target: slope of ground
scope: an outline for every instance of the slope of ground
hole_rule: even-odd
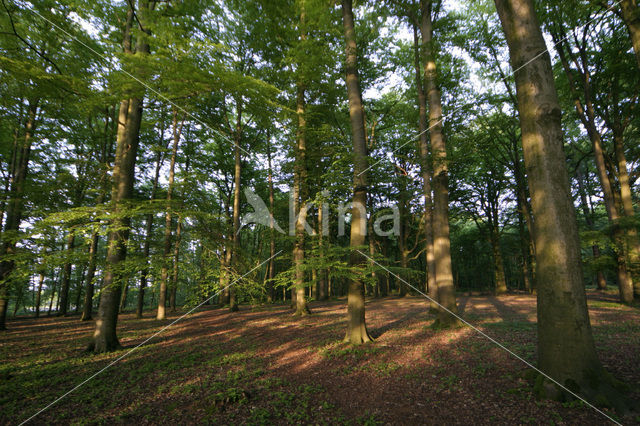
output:
[[[367,321],[376,343],[355,348],[339,343],[344,331],[345,301],[310,304],[314,315],[299,320],[285,306],[245,307],[233,315],[222,309],[206,309],[189,316],[138,349],[35,418],[32,424],[157,424],[161,423],[274,424],[572,424],[607,424],[607,418],[579,402],[561,403],[534,400],[528,383],[521,378],[528,367],[468,327],[451,331],[433,331],[429,326],[434,321],[423,298],[368,300]],[[81,323],[76,317],[14,320],[9,323],[9,331],[0,335],[0,424],[15,424],[24,420],[125,353],[177,317],[162,321],[123,316],[120,323],[121,352],[97,356],[82,352],[94,323]],[[530,362],[535,363],[535,297],[525,295],[499,297],[465,297],[458,300],[463,317]],[[608,370],[630,385],[640,383],[640,310],[601,300],[590,300],[591,316],[600,356]],[[627,417],[624,422],[638,422],[638,417]],[[640,400],[637,387],[632,392]]]

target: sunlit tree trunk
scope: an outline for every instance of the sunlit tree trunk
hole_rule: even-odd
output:
[[[112,195],[111,199],[114,204],[114,214],[116,218],[112,220],[112,230],[108,233],[106,266],[98,311],[98,316],[92,342],[89,346],[89,350],[99,353],[115,350],[120,346],[117,336],[116,330],[121,287],[121,283],[125,278],[120,268],[126,257],[126,246],[129,235],[130,218],[117,216],[127,207],[123,204],[133,196],[135,165],[139,141],[139,135],[142,116],[143,99],[141,94],[137,94],[129,99],[121,102],[119,117],[116,156],[112,177],[113,181]],[[137,54],[145,55],[149,53],[149,46],[146,40],[146,34],[140,32],[136,45]],[[145,0],[138,0],[138,18],[142,20],[149,10],[149,3]],[[125,52],[127,52],[127,44],[131,46],[130,29],[133,13],[129,9],[128,18],[128,25],[125,31]]]
[[[564,385],[580,392],[588,392],[590,374],[600,378],[602,369],[596,354],[587,308],[583,279],[578,231],[563,148],[562,115],[557,96],[551,63],[535,12],[532,0],[495,0],[496,5],[509,47],[511,64],[515,74],[525,164],[529,181],[534,222],[534,232],[537,261],[538,327],[538,364],[540,369]],[[540,381],[545,384],[536,388],[548,397],[559,397],[560,391],[540,376]]]
[[[366,223],[367,177],[366,171],[368,166],[366,140],[364,121],[364,112],[359,82],[356,37],[352,4],[352,0],[342,0],[342,12],[346,49],[346,82],[349,105],[349,109],[354,151],[354,189],[351,225],[350,245],[353,249],[350,259],[350,264],[354,266],[361,264],[364,259],[355,249],[365,244]],[[355,344],[360,344],[372,341],[367,329],[365,319],[365,307],[364,286],[361,280],[355,279],[349,281],[348,291],[347,326],[345,341]]]
[[[437,84],[437,71],[433,46],[433,39],[432,4],[431,0],[421,0],[421,22],[420,29],[422,37],[425,73],[425,89],[429,110],[429,128],[433,160],[433,189],[434,199],[433,225],[435,272],[438,301],[444,309],[440,309],[436,325],[443,327],[454,326],[459,326],[459,319],[455,316],[457,309],[453,279],[450,244],[449,220],[448,215],[449,207],[447,154],[443,130],[442,115],[441,94]]]
[[[426,43],[427,39],[419,40],[417,23],[413,25],[415,50],[414,61],[416,76],[416,84],[418,97],[419,117],[419,146],[421,162],[421,170],[423,186],[424,202],[424,225],[425,240],[426,274],[427,292],[430,298],[430,310],[434,312],[438,312],[438,305],[435,303],[438,299],[435,275],[436,274],[433,237],[433,207],[432,184],[432,163],[430,158],[429,145],[429,129],[427,107],[427,97],[425,91],[425,76],[423,73],[424,68],[422,64],[421,56],[421,52],[425,52],[428,47]]]

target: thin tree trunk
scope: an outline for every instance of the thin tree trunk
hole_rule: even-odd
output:
[[[306,128],[305,105],[305,92],[304,85],[300,82],[297,83],[297,110],[298,126],[297,135],[296,158],[294,181],[293,207],[296,220],[295,225],[295,242],[293,252],[293,256],[295,267],[295,274],[296,306],[294,315],[299,316],[304,316],[310,314],[305,294],[305,273],[304,269],[305,247],[305,229],[304,224],[306,220],[307,212],[307,201],[308,195],[306,189],[306,181],[307,177],[306,168]],[[301,24],[304,25],[304,10],[301,15]],[[305,41],[306,37],[303,31],[301,38]]]
[[[274,274],[275,240],[275,227],[273,215],[274,213],[274,198],[273,175],[272,165],[271,144],[270,135],[267,135],[267,148],[268,170],[269,203],[270,221],[269,239],[270,241],[270,259],[268,265],[268,272],[267,276],[268,280],[267,287],[267,299],[268,303],[273,303],[275,297],[273,283]]]
[[[623,216],[633,221],[635,217],[630,181],[624,149],[624,145],[623,126],[619,123],[614,126],[614,145],[618,179],[620,187],[620,196],[622,207]],[[633,288],[635,297],[640,297],[640,270],[640,242],[635,223],[631,222],[626,228],[626,242],[626,251],[629,257],[629,268],[634,277]]]
[[[241,159],[242,125],[242,118],[243,110],[242,99],[238,98],[236,103],[237,111],[237,115],[234,136],[234,155],[235,159],[234,174],[234,187],[233,210],[232,225],[233,223],[232,249],[230,259],[231,266],[235,272],[239,264],[239,252],[240,242],[239,238],[240,226],[241,186],[242,163]],[[239,309],[236,288],[232,285],[229,289],[229,308],[231,312],[237,312]]]
[[[436,283],[439,304],[446,309],[440,309],[437,321],[437,325],[441,327],[458,326],[457,309],[451,262],[449,225],[448,215],[449,207],[447,154],[445,141],[443,133],[441,95],[437,83],[437,71],[433,46],[433,39],[432,4],[431,0],[420,0],[422,16],[421,29],[425,62],[425,88],[429,109],[430,136],[434,166],[433,168],[434,218],[433,223],[434,251]]]
[[[85,277],[86,271],[86,266],[88,265],[83,265],[79,279],[77,282],[76,289],[76,297],[74,309],[74,313],[78,313],[78,312],[80,308],[80,302],[82,295],[83,285]]]
[[[374,215],[371,213],[367,223],[368,240],[369,244],[369,256],[373,259],[375,259],[375,242],[373,225],[374,223]],[[372,268],[371,277],[372,282],[374,287],[373,290],[375,298],[379,298],[380,294],[378,279],[375,269],[372,269],[376,266],[374,261],[372,259],[370,262],[370,267]],[[372,207],[369,211],[373,211]]]
[[[581,171],[578,169],[577,174],[578,187],[582,206],[583,214],[587,225],[592,231],[594,228],[594,223],[588,207],[587,197],[584,185],[584,177]],[[596,273],[597,288],[604,291],[607,287],[606,279],[602,271],[599,267]],[[593,257],[596,262],[600,256],[600,249],[596,243],[592,247]]]
[[[525,164],[531,190],[537,263],[538,315],[538,365],[541,370],[563,384],[582,393],[589,392],[590,377],[601,377],[602,368],[596,354],[587,308],[583,279],[578,231],[563,148],[562,115],[557,96],[550,56],[545,53],[546,47],[535,12],[533,0],[495,0],[496,5],[509,47],[511,64],[515,74]],[[537,388],[542,395],[558,399],[562,391],[547,382]]]
[[[41,298],[43,284],[45,276],[45,272],[41,271],[39,275],[37,291],[35,303],[35,318],[39,318],[40,314],[40,310]]]
[[[16,147],[15,153],[16,157],[14,163],[13,179],[10,189],[9,198],[5,210],[6,217],[2,233],[18,231],[20,227],[23,205],[23,197],[27,175],[32,142],[36,124],[36,116],[38,111],[39,99],[38,98],[29,102],[27,119],[25,126],[25,135],[21,145]],[[0,331],[6,330],[6,318],[9,300],[8,279],[15,266],[13,261],[2,261],[0,264]],[[10,241],[4,238],[0,245],[0,258],[14,253],[15,249],[15,241]]]
[[[408,268],[407,230],[408,227],[407,222],[408,221],[407,192],[405,177],[403,175],[399,175],[400,182],[400,209],[399,207],[400,215],[400,234],[398,240],[398,246],[400,257],[400,267],[404,270]],[[398,292],[399,297],[405,297],[407,294],[407,286],[404,280],[400,280]],[[406,275],[403,270],[402,276]]]
[[[355,250],[365,244],[365,238],[367,222],[366,212],[367,200],[367,176],[368,158],[364,120],[364,111],[359,83],[357,49],[356,37],[352,4],[352,0],[342,0],[342,13],[344,29],[346,50],[346,81],[353,143],[354,165],[354,175],[353,182],[354,190],[351,223],[350,245],[353,250],[350,259],[350,265],[356,266],[364,262],[363,256]],[[356,345],[372,341],[367,329],[365,319],[365,309],[364,286],[361,280],[354,279],[349,281],[348,292],[347,322],[346,341]]]
[[[125,280],[122,287],[120,302],[119,305],[119,313],[123,313],[126,307],[126,302],[128,294],[129,284],[128,280]]]
[[[63,316],[67,315],[69,304],[69,296],[72,266],[71,258],[75,245],[75,234],[73,230],[70,230],[67,240],[67,259],[64,264],[62,282],[60,293],[60,310],[58,313],[59,316]]]
[[[602,188],[604,201],[609,221],[613,228],[613,238],[617,263],[617,275],[621,302],[630,304],[633,300],[633,282],[628,270],[624,248],[625,242],[625,235],[619,224],[619,215],[615,200],[615,196],[611,180],[608,175],[602,144],[602,137],[596,125],[595,113],[592,101],[591,80],[589,73],[585,71],[582,75],[585,102],[581,101],[575,89],[572,92],[577,113],[587,131],[592,144],[597,173]],[[558,46],[557,50],[571,87],[575,87],[574,72],[571,68],[566,54],[572,55],[568,49],[565,53],[564,40],[564,33],[553,34],[554,40]],[[584,60],[583,53],[583,65],[587,65]],[[572,57],[577,66],[577,61]]]
[[[173,267],[171,283],[170,290],[170,299],[169,303],[171,311],[174,312],[177,310],[176,305],[177,289],[179,270],[179,259],[181,239],[182,223],[182,218],[178,215],[176,230],[174,247],[173,260]]]
[[[167,203],[165,218],[164,243],[161,272],[157,312],[156,319],[161,320],[166,319],[166,302],[168,290],[169,266],[169,256],[171,252],[172,222],[172,211],[173,207],[171,205],[173,194],[175,178],[175,171],[177,152],[182,131],[183,122],[178,125],[178,111],[174,107],[173,116],[173,143],[170,163],[168,187],[166,199]]]
[[[83,306],[83,311],[81,317],[81,321],[87,321],[92,319],[94,290],[95,286],[94,280],[96,270],[99,240],[99,236],[98,231],[94,229],[92,233],[91,242],[89,246],[89,261],[85,284],[85,294]],[[95,205],[100,205],[105,201],[107,189],[105,185],[108,177],[107,169],[110,161],[110,155],[113,144],[110,137],[112,132],[109,131],[110,113],[108,107],[105,116],[105,120],[104,141],[101,156],[101,160],[102,164],[105,168],[102,172],[99,185],[101,190]]]
[[[149,272],[149,260],[154,218],[154,214],[148,214],[146,218],[145,236],[145,240],[143,248],[143,256],[145,260],[145,266],[141,272],[138,297],[137,299],[136,318],[142,318],[144,307],[144,299]],[[162,158],[161,153],[158,153],[156,160],[156,164],[152,191],[150,198],[153,201],[156,197],[160,172],[162,164]],[[164,125],[162,125],[161,138],[164,139]],[[161,147],[165,146],[164,141],[161,141]]]
[[[504,266],[500,244],[500,238],[499,231],[496,223],[493,223],[492,229],[490,230],[491,234],[490,242],[491,242],[494,265],[495,283],[495,287],[494,291],[496,295],[501,295],[507,293],[507,287]],[[493,221],[495,221],[497,217],[493,217]]]
[[[318,254],[320,261],[320,265],[324,264],[324,235],[326,231],[323,224],[326,212],[323,206],[318,207],[318,232],[317,230],[318,238]],[[328,296],[327,280],[325,268],[321,268],[318,272],[317,297],[318,300],[323,301],[327,300]]]
[[[54,275],[52,280],[53,284],[51,297],[48,309],[47,317],[51,315],[53,306],[53,302],[55,298],[58,278],[56,275],[55,270],[53,275]]]

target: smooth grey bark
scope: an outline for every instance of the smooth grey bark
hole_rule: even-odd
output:
[[[436,270],[434,252],[433,229],[433,205],[432,182],[432,171],[433,165],[430,158],[429,135],[429,127],[427,103],[427,97],[425,91],[425,78],[423,71],[422,57],[428,47],[426,43],[427,39],[423,38],[419,39],[417,23],[414,23],[414,41],[415,47],[414,62],[416,74],[416,79],[417,95],[419,111],[419,139],[422,181],[423,185],[423,194],[425,199],[424,214],[425,251],[426,265],[426,289],[430,299],[430,309],[433,313],[438,311],[437,298]]]
[[[444,309],[440,309],[436,325],[440,327],[452,327],[459,326],[460,322],[457,316],[457,308],[453,278],[450,243],[450,235],[448,214],[449,210],[448,173],[446,145],[443,131],[441,94],[437,84],[437,70],[433,48],[432,0],[420,0],[421,15],[420,30],[422,38],[425,74],[425,89],[429,112],[430,136],[433,161],[433,201],[434,205],[433,220],[434,255],[437,296],[437,301]]]
[[[354,189],[351,223],[350,245],[353,250],[350,259],[350,265],[360,265],[365,259],[355,250],[365,244],[365,238],[367,222],[366,212],[367,198],[367,175],[366,171],[368,166],[367,155],[366,134],[364,124],[364,111],[359,83],[357,49],[356,37],[352,4],[352,0],[342,0],[342,12],[346,50],[346,82],[349,105],[349,112],[353,143],[354,171],[353,183]],[[348,285],[347,314],[347,328],[345,341],[356,345],[372,341],[367,329],[365,319],[365,307],[364,286],[361,280],[351,279]]]
[[[605,373],[597,357],[588,313],[584,288],[578,229],[563,148],[562,113],[559,105],[551,62],[535,11],[532,0],[494,0],[508,44],[511,64],[515,74],[524,156],[531,196],[537,264],[538,367],[563,385],[588,397],[595,397],[606,385],[603,380]],[[539,375],[536,388],[539,394],[554,398],[560,398],[564,392]]]

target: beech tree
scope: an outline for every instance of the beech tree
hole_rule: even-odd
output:
[[[451,261],[449,225],[449,196],[447,155],[443,127],[442,103],[437,80],[438,78],[433,39],[433,2],[429,0],[421,0],[420,4],[421,16],[420,30],[422,38],[424,61],[425,90],[428,104],[429,116],[429,131],[433,160],[433,198],[434,208],[432,225],[434,242],[435,283],[438,304],[446,309],[439,309],[438,325],[444,327],[455,326],[459,325],[459,319],[455,316],[457,310]]]
[[[114,213],[116,217],[110,225],[113,230],[109,232],[107,243],[107,267],[101,290],[98,316],[92,342],[88,349],[96,353],[112,351],[120,346],[116,331],[119,307],[122,289],[122,272],[117,269],[126,258],[126,247],[129,236],[130,218],[123,214],[127,201],[132,197],[134,176],[143,106],[143,94],[140,88],[129,99],[121,100],[119,109],[116,154],[112,177],[112,193],[111,198],[114,205]],[[146,19],[150,19],[152,7],[149,1],[139,0],[137,10],[129,9],[125,26],[123,47],[126,55],[145,55],[149,53],[148,35],[142,23]],[[134,37],[134,25],[138,27]],[[137,17],[134,24],[134,12]]]
[[[362,255],[357,252],[364,247],[367,224],[366,212],[367,198],[367,170],[368,166],[366,140],[364,121],[364,110],[359,82],[357,47],[352,0],[342,0],[342,13],[346,50],[346,81],[349,104],[349,112],[353,146],[354,171],[350,245],[353,251],[350,258],[350,264],[355,265],[363,262]],[[364,283],[356,278],[349,281],[348,294],[347,328],[345,341],[358,345],[372,341],[366,326],[365,313]]]
[[[525,162],[531,192],[537,262],[538,320],[538,365],[541,370],[569,389],[592,398],[604,398],[616,392],[596,353],[583,284],[578,231],[563,149],[562,113],[557,96],[551,64],[532,0],[495,0],[508,44],[511,62],[515,77]],[[539,394],[558,399],[566,392],[539,375],[536,388]],[[623,404],[622,398],[609,396],[608,404]]]

